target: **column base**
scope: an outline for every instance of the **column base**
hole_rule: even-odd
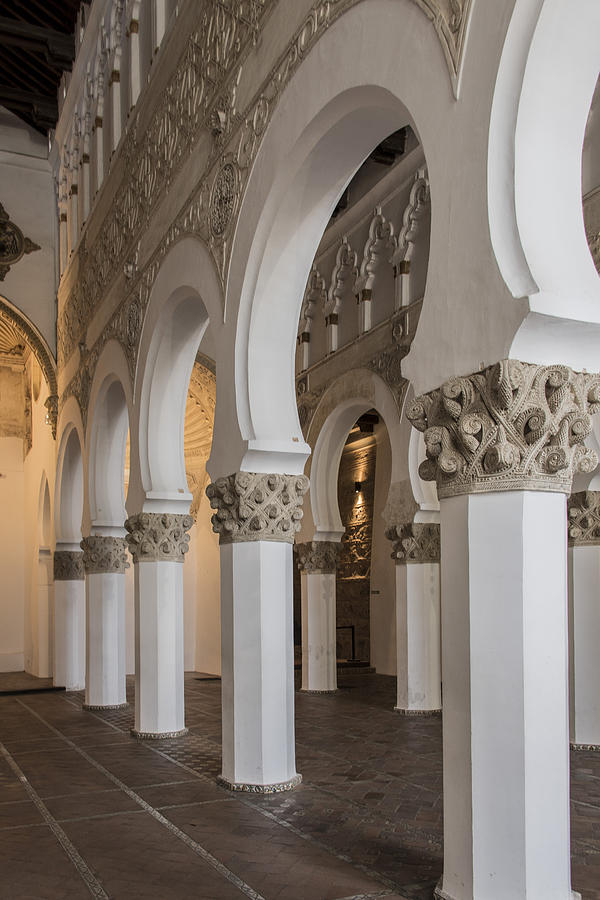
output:
[[[234,783],[230,782],[220,775],[216,779],[218,785],[232,791],[239,792],[266,794],[270,794],[288,791],[293,789],[301,783],[302,779],[302,775],[298,774],[285,782],[263,785],[258,784]]]
[[[177,738],[187,734],[189,730],[186,726],[185,728],[176,731],[155,733],[151,732],[143,732],[139,731],[134,728],[130,728],[130,735],[139,740],[157,740]]]
[[[81,708],[89,711],[106,710],[126,709],[129,705],[128,701],[120,704],[111,704],[101,705],[83,703]]]
[[[449,894],[443,891],[442,886],[442,880],[441,878],[434,890],[434,900],[460,900],[460,898],[456,898]],[[580,893],[575,891],[571,891],[569,900],[582,900]]]
[[[600,751],[600,744],[589,744],[570,742],[570,749],[574,751]]]
[[[338,688],[332,689],[307,689],[301,688],[300,691],[301,693],[317,695],[330,695],[334,694],[338,692]]]
[[[417,716],[426,717],[439,716],[442,712],[441,708],[428,710],[414,709],[406,709],[395,706],[394,711],[404,716]]]

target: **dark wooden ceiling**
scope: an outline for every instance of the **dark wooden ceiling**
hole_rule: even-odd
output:
[[[55,127],[58,115],[57,92],[62,72],[71,68],[74,55],[74,33],[81,0],[0,0],[0,103],[43,134]]]

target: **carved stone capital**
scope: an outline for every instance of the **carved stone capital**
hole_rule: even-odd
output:
[[[336,571],[341,544],[335,541],[312,541],[308,542],[296,544],[296,548],[298,556],[298,568],[309,573],[334,574]]]
[[[168,561],[183,562],[185,553],[189,550],[189,531],[193,524],[193,517],[188,515],[165,513],[140,513],[127,519],[125,526],[128,533],[125,539],[135,563],[143,562]]]
[[[113,573],[123,574],[129,566],[126,542],[124,538],[105,536],[90,536],[83,539],[80,545],[83,551],[83,563],[86,574]]]
[[[440,563],[440,525],[435,523],[408,523],[400,526],[393,526],[386,531],[386,537],[393,542],[392,558],[399,564],[430,563]]]
[[[571,495],[567,500],[568,518],[568,541],[570,546],[600,546],[600,491],[582,491]]]
[[[241,471],[218,479],[207,487],[206,492],[212,508],[217,511],[212,517],[213,530],[220,535],[220,544],[263,540],[293,543],[295,534],[299,529],[302,516],[302,503],[309,486],[309,479],[303,475],[265,474]]]
[[[564,365],[543,366],[512,360],[504,360],[478,373],[449,380],[438,389],[415,399],[406,414],[415,428],[424,433],[427,457],[418,471],[424,480],[436,481],[439,499],[467,493],[515,490],[540,490],[570,493],[573,475],[577,472],[591,472],[598,463],[596,453],[583,444],[592,429],[590,416],[600,410],[600,375],[576,373]]]
[[[83,553],[79,551],[71,551],[57,550],[54,554],[54,581],[65,581],[84,580],[85,574],[83,559]]]

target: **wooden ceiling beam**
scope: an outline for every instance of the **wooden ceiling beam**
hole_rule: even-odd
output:
[[[50,28],[41,27],[17,20],[0,16],[0,45],[17,47],[35,53],[42,53],[48,64],[58,69],[70,68],[75,55],[74,36],[63,34]]]

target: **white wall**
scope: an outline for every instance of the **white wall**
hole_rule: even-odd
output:
[[[371,560],[370,634],[371,662],[379,674],[396,675],[396,626],[395,603],[395,564],[391,557],[392,543],[385,537],[386,523],[382,517],[382,513],[387,501],[390,484],[391,462],[391,449],[387,429],[381,424],[376,428],[377,442]]]
[[[48,140],[0,106],[0,182],[2,189],[0,200],[6,212],[27,238],[40,245],[41,249],[25,255],[11,267],[0,287],[0,293],[25,313],[39,329],[55,354],[56,350],[55,326],[56,322],[56,274],[57,216],[53,181],[48,155]]]
[[[24,607],[25,585],[24,540],[25,535],[24,520],[24,495],[23,440],[17,437],[1,437],[0,442],[0,517],[0,569],[2,573],[2,586],[0,594],[0,671],[21,671],[24,667]]]

